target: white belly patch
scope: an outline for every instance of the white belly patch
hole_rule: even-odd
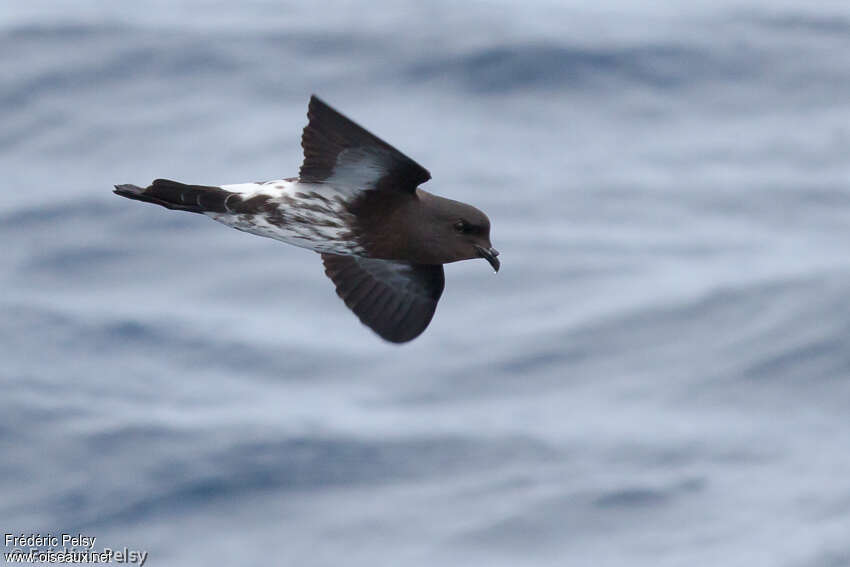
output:
[[[331,185],[322,183],[301,183],[296,180],[277,180],[261,183],[247,183],[220,186],[222,190],[234,193],[225,200],[226,213],[204,213],[215,220],[242,231],[274,239],[319,252],[361,255],[365,251],[357,241],[353,231],[354,217],[346,208],[347,194]]]

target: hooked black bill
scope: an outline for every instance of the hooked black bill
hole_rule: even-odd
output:
[[[498,272],[500,268],[500,262],[497,257],[500,253],[494,248],[485,248],[481,246],[475,245],[476,249],[481,257],[487,260],[493,268],[495,272]]]

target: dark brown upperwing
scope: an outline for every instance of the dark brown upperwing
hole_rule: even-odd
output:
[[[337,293],[362,322],[387,341],[398,343],[410,341],[422,333],[431,321],[444,287],[444,273],[442,265],[425,265],[344,255],[322,254],[326,274],[335,284]]]
[[[300,180],[306,182],[322,182],[332,178],[338,182],[350,185],[357,189],[378,189],[413,193],[417,186],[430,180],[430,173],[414,161],[338,112],[313,95],[309,103],[308,114],[309,124],[303,129],[302,144],[304,152],[304,161],[300,169]]]

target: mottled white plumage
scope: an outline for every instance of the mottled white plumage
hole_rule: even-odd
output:
[[[221,223],[242,231],[282,241],[297,246],[324,253],[362,255],[364,248],[354,240],[352,231],[353,217],[346,207],[355,192],[351,186],[333,183],[302,183],[295,179],[283,179],[264,182],[222,185],[221,189],[233,193],[233,197],[244,201],[256,197],[268,197],[266,210],[250,214],[231,212],[226,200],[227,213],[205,212],[207,216]]]

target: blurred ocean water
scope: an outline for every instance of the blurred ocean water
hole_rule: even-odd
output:
[[[151,565],[283,564],[306,565],[850,565],[850,192],[850,6],[843,2],[599,2],[400,2],[311,4],[276,2],[43,2],[0,7],[0,311],[0,519],[4,532],[80,532],[98,537],[98,547],[146,549]],[[116,198],[111,185],[165,177],[208,185],[295,176],[301,161],[300,133],[312,91],[430,169],[429,191],[475,204],[489,214],[504,267],[496,277],[483,261],[448,265],[446,291],[429,330],[408,346],[396,347],[376,339],[338,300],[315,254],[185,215]]]

